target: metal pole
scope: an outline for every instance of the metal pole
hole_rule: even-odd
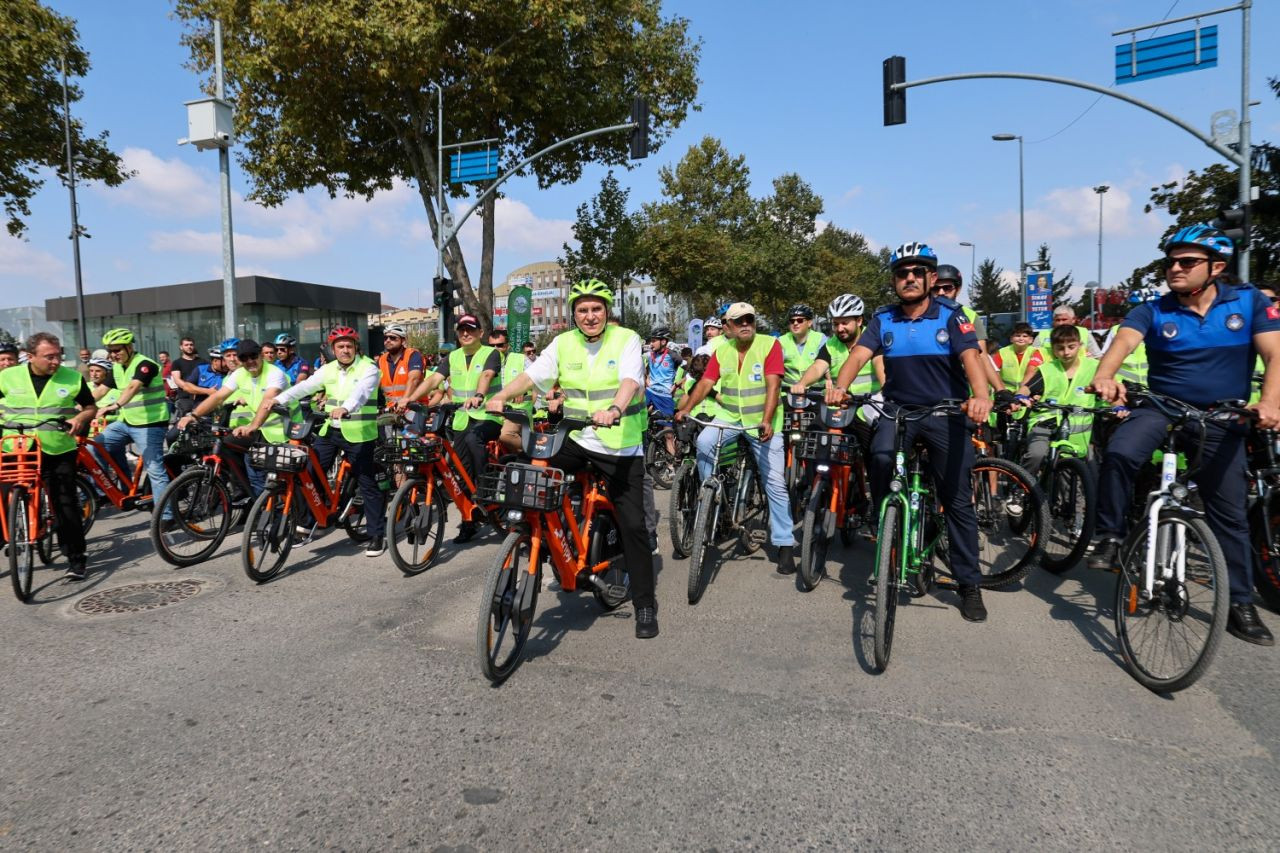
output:
[[[1025,206],[1024,183],[1023,137],[1018,135],[1019,165],[1020,246],[1019,283],[1021,314],[1021,322],[1027,322],[1026,286],[1024,281],[1026,272],[1025,249]]]
[[[65,55],[61,60],[64,108],[64,125],[67,160],[67,179],[70,197],[71,222],[72,226],[70,237],[73,243],[73,255],[79,339],[79,348],[88,348],[79,241],[80,233],[76,196],[76,175],[72,143],[66,63]]]
[[[1096,328],[1095,308],[1096,302],[1096,290],[1102,288],[1103,240],[1103,197],[1110,187],[1106,185],[1100,185],[1094,188],[1099,198],[1098,262],[1097,281],[1095,290],[1090,299],[1090,329]]]
[[[436,240],[437,256],[436,281],[443,279],[444,264],[443,259],[444,211],[444,198],[442,178],[443,172],[442,164],[443,150],[443,88],[434,81],[428,84],[436,90],[438,107],[437,112],[437,217]],[[443,305],[437,305],[438,314],[437,339],[437,347],[441,347],[445,343],[446,325]],[[439,303],[439,294],[435,294],[433,288],[433,294]]]
[[[1250,23],[1252,0],[1244,0],[1240,5],[1242,16],[1242,59],[1241,82],[1241,118],[1239,126],[1239,154],[1241,158],[1239,176],[1239,202],[1244,210],[1252,201],[1251,148],[1249,108],[1250,110],[1249,83],[1250,43]],[[1246,240],[1239,250],[1239,275],[1242,281],[1250,281],[1250,248]]]
[[[221,203],[223,283],[224,317],[224,335],[228,338],[237,337],[237,306],[235,292],[235,272],[232,227],[229,143],[219,145],[219,159]],[[216,97],[220,100],[225,100],[221,21],[216,19],[214,23],[216,83]]]

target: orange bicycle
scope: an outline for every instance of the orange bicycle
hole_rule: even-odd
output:
[[[103,425],[95,421],[93,437],[78,436],[77,462],[79,467],[107,501],[120,510],[132,510],[151,511],[153,498],[143,459],[139,457],[131,474],[123,470],[97,438]],[[202,449],[176,446],[165,454],[164,462],[172,482],[186,464],[198,457]]]
[[[328,418],[325,413],[311,413],[302,422],[290,424],[287,434],[290,443],[253,445],[247,454],[253,467],[266,474],[266,485],[252,506],[246,519],[241,548],[242,565],[248,577],[258,583],[264,583],[280,573],[298,535],[301,543],[309,542],[316,530],[340,526],[354,542],[364,541],[363,508],[350,462],[342,455],[332,482],[310,443],[314,429]],[[276,406],[272,412],[288,415],[284,406]],[[312,523],[308,526],[303,524],[308,509]]]
[[[601,475],[589,468],[570,478],[562,470],[550,467],[548,461],[560,451],[569,432],[590,426],[587,422],[564,418],[552,432],[535,432],[524,412],[506,410],[503,417],[522,425],[522,445],[532,464],[508,463],[486,487],[486,496],[506,508],[506,519],[514,528],[505,539],[499,555],[485,576],[477,630],[477,644],[481,671],[495,685],[507,679],[520,664],[533,621],[542,580],[542,565],[549,554],[560,587],[567,593],[588,586],[603,610],[613,611],[630,597],[630,581],[622,555],[618,521]],[[574,481],[581,487],[581,513],[574,507]]]

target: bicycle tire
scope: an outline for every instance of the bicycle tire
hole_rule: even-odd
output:
[[[685,459],[675,475],[669,501],[669,530],[672,543],[673,555],[676,559],[683,559],[690,554],[692,547],[692,534],[696,517],[699,482],[695,462],[691,459]]]
[[[387,531],[392,561],[406,576],[414,576],[428,569],[438,556],[443,535],[446,510],[442,489],[433,489],[430,504],[425,501],[428,482],[420,478],[409,478],[404,481],[394,495],[389,506]]]
[[[99,501],[91,481],[83,475],[78,474],[75,478],[77,493],[77,501],[81,509],[84,533],[87,535],[94,524],[99,510]]]
[[[27,510],[28,500],[26,488],[21,486],[11,486],[8,509],[8,530],[9,538],[8,547],[10,578],[15,595],[20,602],[27,603],[31,600],[34,570],[34,549],[30,540],[29,519]]]
[[[616,519],[610,512],[598,511],[592,520],[588,550],[588,565],[593,566],[622,554],[621,535]],[[625,595],[620,596],[611,594],[592,584],[591,588],[593,596],[601,608],[607,612],[614,611],[630,598],[630,580],[624,557],[621,561],[612,562],[607,570],[598,576],[604,583],[610,586],[624,587],[627,591]]]
[[[1045,500],[1049,521],[1044,538],[1044,549],[1040,565],[1053,574],[1063,574],[1077,564],[1084,554],[1093,537],[1096,520],[1096,483],[1086,461],[1078,457],[1060,456],[1050,477],[1050,490]]]
[[[1041,557],[1044,545],[1044,533],[1048,528],[1048,515],[1041,491],[1025,468],[1007,460],[991,457],[984,457],[975,461],[973,468],[974,509],[978,522],[978,554],[979,569],[983,576],[981,587],[988,589],[1000,588],[1017,582],[1025,576]],[[991,489],[992,476],[1001,478],[1004,485]],[[1017,515],[1012,511],[1017,506]]]
[[[231,498],[225,483],[208,468],[201,466],[191,468],[183,472],[168,485],[161,500],[161,505],[153,511],[150,523],[150,538],[157,552],[166,562],[178,567],[187,567],[204,561],[214,554],[221,545],[231,528],[236,514],[231,505]],[[172,517],[181,523],[174,528],[165,532],[163,515],[166,507],[170,509]],[[194,543],[192,550],[181,549],[180,536]]]
[[[802,525],[800,562],[798,573],[801,589],[806,592],[814,590],[825,574],[826,559],[833,532],[828,504],[828,498],[832,485],[829,477],[819,474],[815,479],[807,501]]]
[[[752,467],[748,467],[744,472],[746,479],[741,487],[744,493],[740,505],[743,511],[736,525],[739,530],[738,545],[744,555],[754,554],[764,545],[769,535],[769,508],[758,471]]]
[[[254,501],[247,518],[241,546],[242,565],[248,578],[260,584],[269,581],[280,572],[293,545],[295,524],[297,513],[296,508],[288,512],[284,512],[285,491],[268,488]]]
[[[35,544],[37,554],[43,567],[49,566],[53,561],[56,548],[54,537],[56,529],[56,518],[53,513],[49,494],[47,490],[42,490],[40,514],[41,518],[41,535]]]
[[[901,522],[901,506],[894,500],[885,505],[880,521],[876,565],[876,598],[874,618],[874,634],[873,651],[875,672],[884,672],[890,660],[895,626],[897,603],[899,592],[898,581],[901,575],[901,537],[899,529]]]
[[[1145,525],[1131,533],[1122,550],[1116,585],[1115,618],[1117,642],[1126,668],[1134,679],[1154,692],[1176,692],[1194,684],[1211,662],[1224,633],[1228,615],[1229,595],[1226,563],[1216,538],[1203,519],[1166,511],[1157,520],[1157,542],[1168,541],[1176,526],[1182,526],[1185,535],[1199,540],[1195,577],[1192,572],[1191,558],[1197,555],[1190,542],[1186,543],[1186,594],[1158,592],[1148,603],[1139,601],[1137,585],[1145,558],[1147,533]],[[1158,634],[1162,626],[1167,626],[1170,635],[1194,613],[1201,613],[1208,607],[1208,624],[1198,636],[1187,636],[1196,632],[1178,631],[1180,638],[1152,656],[1160,662],[1160,672],[1154,671],[1156,660],[1148,660],[1148,642],[1137,636],[1152,616],[1151,630]],[[1169,654],[1187,651],[1180,662],[1168,664]],[[1194,605],[1189,599],[1196,590],[1202,591]],[[1169,613],[1180,611],[1175,618]],[[1161,549],[1157,544],[1157,559]]]
[[[497,559],[488,569],[483,586],[477,628],[477,650],[482,674],[495,685],[504,682],[520,665],[536,611],[537,598],[541,585],[541,562],[533,573],[529,573],[527,563],[532,547],[532,534],[525,528],[508,534]],[[507,639],[511,639],[511,649],[504,654],[500,648]],[[522,554],[526,564],[522,568],[520,561]]]
[[[717,521],[716,509],[719,502],[719,491],[709,483],[703,485],[700,489],[689,557],[689,564],[687,584],[687,596],[689,604],[694,605],[698,603],[705,592],[709,579],[709,563],[714,562],[707,556],[716,549],[714,529]]]
[[[1274,612],[1280,612],[1280,496],[1273,494],[1268,497],[1267,505],[1258,505],[1249,516],[1251,538],[1255,559],[1253,577],[1254,587],[1266,606]],[[1271,541],[1267,541],[1265,520],[1270,519],[1272,534]]]
[[[668,427],[649,437],[649,444],[646,450],[646,462],[656,487],[669,490],[673,484],[676,465],[675,459],[666,449],[666,441],[669,436],[674,440],[674,431]]]
[[[340,509],[336,524],[343,529],[350,540],[359,545],[365,544],[369,539],[367,531],[368,523],[364,513],[364,501],[358,487],[358,479],[354,468],[349,469],[341,490],[341,495],[338,505]]]

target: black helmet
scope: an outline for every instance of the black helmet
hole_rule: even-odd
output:
[[[788,318],[800,316],[808,320],[813,320],[815,315],[814,310],[807,304],[800,303],[791,306],[787,313]]]
[[[942,264],[937,267],[936,272],[936,279],[938,282],[947,281],[954,281],[957,287],[961,287],[963,283],[962,274],[958,268],[949,264]]]
[[[671,331],[665,327],[657,327],[648,336],[649,340],[661,339],[662,340],[670,340],[672,336]]]
[[[19,351],[17,344],[13,342],[6,341],[4,342],[0,342],[0,354],[17,354]]]

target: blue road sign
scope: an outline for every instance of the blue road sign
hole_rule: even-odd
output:
[[[1218,54],[1218,27],[1214,25],[1180,33],[1132,42],[1116,46],[1115,63],[1117,84],[1129,83],[1194,70],[1216,67]]]
[[[497,148],[487,148],[483,150],[450,154],[450,183],[456,183],[495,180],[498,176],[498,166],[499,152]]]

